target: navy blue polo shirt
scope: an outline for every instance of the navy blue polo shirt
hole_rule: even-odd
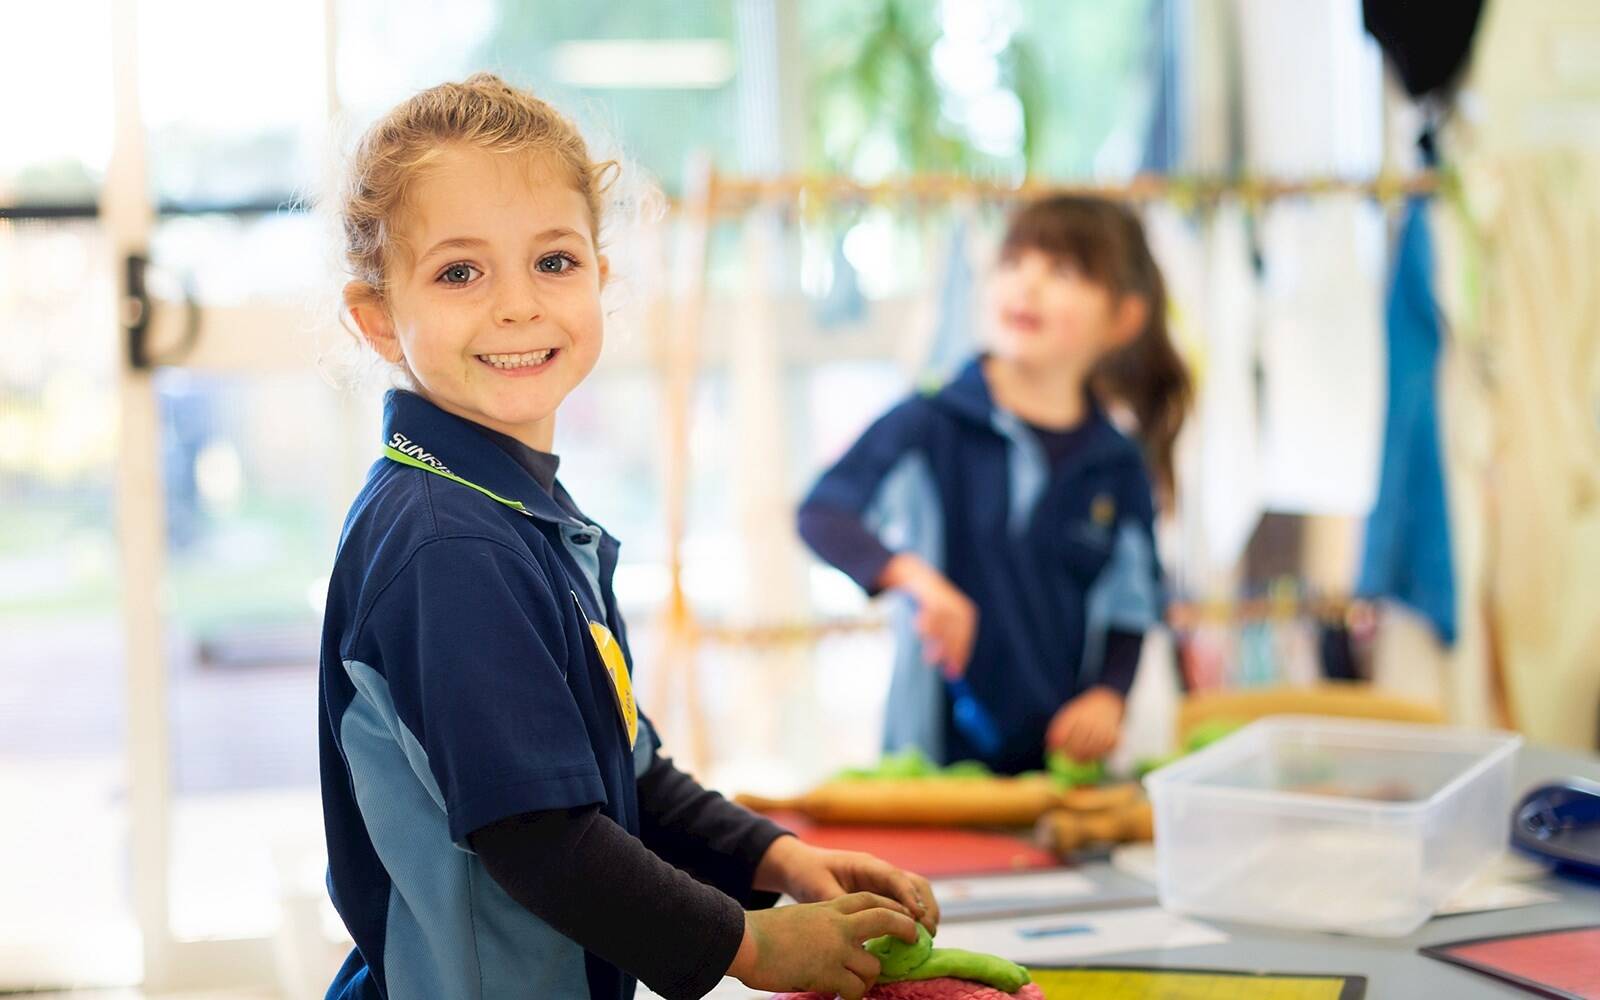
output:
[[[384,458],[375,463],[346,520],[330,582],[321,650],[320,719],[322,791],[332,899],[357,945],[327,993],[338,998],[588,998],[615,1000],[633,997],[635,980],[551,928],[504,893],[468,846],[468,834],[500,819],[532,811],[600,805],[602,813],[636,836],[640,828],[635,782],[656,754],[655,736],[642,716],[633,748],[588,623],[607,625],[632,665],[612,586],[619,545],[557,488],[554,499],[477,425],[440,409],[414,393],[395,391],[385,400],[383,444],[474,486]]]
[[[1099,679],[1108,631],[1141,634],[1159,620],[1163,602],[1153,534],[1155,504],[1140,447],[1114,427],[1091,399],[1085,422],[1073,431],[1071,451],[1053,463],[1034,428],[992,402],[979,359],[972,360],[946,387],[909,397],[876,421],[816,483],[800,511],[858,516],[884,545],[859,547],[836,563],[870,593],[890,551],[912,552],[943,572],[979,609],[978,629],[966,676],[971,692],[994,719],[1003,737],[999,752],[984,754],[955,724],[941,674],[925,664],[909,600],[897,602],[893,612],[898,643],[885,730],[886,750],[917,746],[935,760],[979,759],[1006,773],[1041,768],[1046,730],[1056,710]]]

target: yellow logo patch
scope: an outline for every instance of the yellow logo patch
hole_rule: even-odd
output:
[[[631,679],[625,657],[619,644],[606,626],[589,619],[575,593],[571,594],[580,615],[586,623],[610,682],[616,705],[628,737],[630,749],[636,747],[638,730],[638,711],[631,685]]]
[[[602,624],[590,621],[589,628],[611,683],[617,706],[628,736],[630,749],[636,745],[638,729],[638,712],[631,686],[631,680],[626,662],[620,647],[609,630]]]
[[[1102,494],[1095,497],[1092,503],[1090,513],[1092,521],[1098,526],[1109,528],[1116,519],[1116,505],[1114,500],[1109,494]]]

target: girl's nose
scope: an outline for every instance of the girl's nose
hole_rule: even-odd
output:
[[[543,318],[542,300],[535,280],[530,274],[513,278],[502,285],[502,293],[495,305],[495,322],[504,325],[536,321]]]

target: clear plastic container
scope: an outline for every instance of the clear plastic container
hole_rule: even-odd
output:
[[[1202,750],[1145,777],[1154,808],[1160,900],[1173,911],[1267,925],[1388,937],[1409,934],[1506,847],[1512,805],[1514,757],[1522,739],[1514,734],[1316,717],[1278,716],[1255,722]]]

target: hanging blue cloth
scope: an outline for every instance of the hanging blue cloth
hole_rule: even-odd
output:
[[[1437,413],[1436,382],[1442,340],[1439,308],[1432,288],[1433,252],[1425,199],[1415,198],[1406,205],[1386,310],[1388,341],[1388,396],[1382,466],[1377,500],[1367,522],[1363,558],[1357,589],[1362,596],[1394,599],[1425,615],[1444,644],[1453,644],[1458,630],[1447,502]]]
[[[844,241],[842,234],[834,240],[831,262],[832,279],[827,291],[816,304],[815,314],[818,325],[826,330],[859,323],[866,316],[866,302],[860,288],[857,272],[844,252],[843,245]]]
[[[977,280],[970,258],[969,220],[963,215],[958,218],[952,229],[937,298],[935,326],[920,368],[922,380],[937,385],[947,382],[972,356],[978,347],[976,302]]]

